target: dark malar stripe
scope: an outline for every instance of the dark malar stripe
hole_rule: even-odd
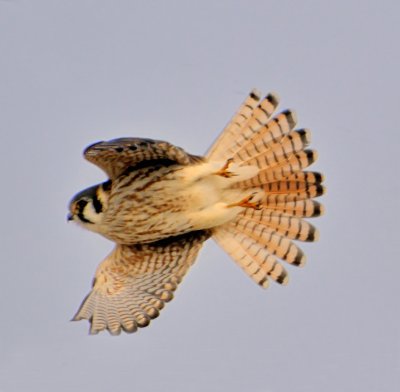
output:
[[[93,205],[96,212],[97,213],[101,213],[103,210],[103,206],[100,200],[98,199],[97,192],[96,193],[93,198]]]
[[[83,222],[91,224],[93,224],[93,222],[87,219],[82,212],[79,212],[77,215],[79,219]]]

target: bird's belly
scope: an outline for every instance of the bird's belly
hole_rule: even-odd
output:
[[[230,184],[214,175],[200,177],[193,181],[180,174],[166,176],[144,188],[137,185],[122,197],[116,198],[108,209],[103,231],[106,237],[118,243],[130,244],[151,242],[197,230],[207,229],[218,226],[234,218],[243,209],[236,207],[228,207],[230,203],[240,200],[242,191],[228,188]]]

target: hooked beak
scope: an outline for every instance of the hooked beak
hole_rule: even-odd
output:
[[[72,214],[73,213],[68,213],[67,218],[67,220],[68,222],[73,220],[74,218]]]

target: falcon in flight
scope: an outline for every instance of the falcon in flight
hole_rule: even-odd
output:
[[[317,159],[316,152],[307,148],[310,142],[310,132],[305,129],[295,129],[296,117],[293,111],[287,110],[273,116],[279,101],[275,94],[268,94],[264,99],[253,89],[205,156],[192,155],[167,142],[140,138],[122,138],[91,144],[84,152],[85,158],[105,171],[109,180],[79,192],[70,202],[68,219],[115,242],[115,248],[97,268],[91,292],[85,298],[73,320],[87,319],[90,323],[90,333],[95,334],[106,329],[113,335],[136,330],[147,325],[173,297],[173,293],[194,261],[204,241],[212,237],[257,284],[266,288],[271,280],[284,285],[288,282],[287,273],[280,260],[296,266],[304,265],[306,257],[294,241],[315,241],[318,237],[315,227],[303,218],[317,217],[323,213],[323,206],[313,199],[324,193],[323,177],[319,172],[303,171]]]

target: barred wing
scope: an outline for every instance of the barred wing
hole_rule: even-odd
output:
[[[96,165],[106,172],[110,179],[115,179],[129,168],[145,163],[157,161],[166,164],[177,163],[182,165],[186,165],[200,161],[204,158],[186,153],[182,148],[173,145],[167,142],[149,139],[137,138],[120,138],[107,141],[98,142],[87,147],[84,152],[84,156],[87,160]]]
[[[160,311],[166,303],[172,300],[174,292],[189,268],[193,263],[203,243],[210,235],[207,231],[199,231],[145,245],[117,245],[110,255],[99,265],[95,277],[92,290],[85,299],[73,319],[74,321],[86,319],[91,323],[90,333],[95,334],[106,329],[113,335],[118,335],[123,330],[129,333],[135,332],[138,328],[147,326],[153,318],[158,317]]]

